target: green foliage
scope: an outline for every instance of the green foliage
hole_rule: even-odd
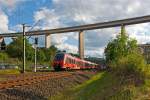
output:
[[[15,60],[20,59],[18,60],[22,62],[21,63],[19,62],[16,64],[20,63],[18,64],[22,64],[23,56],[23,37],[18,37],[17,39],[10,43],[7,47],[6,54],[1,54],[0,52],[0,60],[2,59],[6,60],[4,59],[7,59],[7,53],[11,59],[11,60],[15,61],[12,59],[17,59]],[[51,66],[55,55],[57,51],[57,48],[55,46],[51,46],[51,47],[47,49],[45,48],[38,48],[37,51],[37,63],[41,65],[47,65],[45,66],[49,65]],[[26,40],[26,58],[27,62],[26,60],[27,69],[31,69],[30,68],[33,64],[35,57],[34,59],[35,55],[34,57],[35,54],[34,49],[31,44],[30,45],[27,39]]]
[[[129,78],[129,77],[133,77],[132,78],[131,80],[135,80],[133,82],[136,80],[137,81],[141,84],[143,84],[146,76],[146,70],[145,72],[146,67],[146,63],[143,56],[142,55],[139,51],[138,49],[137,42],[135,39],[130,39],[126,34],[124,28],[122,28],[121,34],[118,35],[117,38],[108,43],[108,44],[105,50],[106,60],[109,66],[113,71],[115,73],[123,79],[125,80]]]
[[[143,57],[139,51],[138,50],[137,41],[134,39],[130,39],[125,32],[124,26],[123,28],[122,26],[122,30],[120,34],[118,35],[117,35],[116,39],[115,39],[108,43],[108,44],[105,50],[106,60],[109,65],[109,66],[114,67],[116,67],[116,69],[120,69],[127,70],[129,72],[137,71],[138,70],[142,70],[142,72],[145,67],[145,62]]]
[[[125,57],[120,58],[116,63],[110,65],[114,70],[114,74],[115,72],[116,76],[120,77],[120,79],[125,80],[129,79],[133,81],[131,82],[136,82],[133,84],[137,85],[141,85],[144,84],[146,78],[146,74],[147,74],[146,70],[145,70],[147,66],[146,67],[146,63],[143,57],[140,53],[138,54],[133,53],[133,54],[128,55]],[[126,84],[129,84],[129,81],[127,81]]]
[[[43,55],[44,62],[45,60],[47,62],[48,61],[50,66],[52,66],[53,61],[58,49],[54,46],[49,47],[51,48],[44,48],[40,50],[42,50],[41,55]],[[44,55],[42,53],[43,51]],[[45,54],[45,58],[44,56]]]
[[[10,57],[17,58],[19,58],[21,61],[23,58],[23,37],[18,37],[18,38],[8,45],[6,53],[7,52],[8,53]],[[33,50],[31,43],[30,45],[27,39],[26,40],[26,56],[27,60],[33,60],[34,58],[33,54],[34,56],[34,48]]]
[[[115,74],[111,72],[101,72],[94,76],[89,80],[80,85],[76,86],[75,87],[75,88],[68,89],[63,91],[57,95],[49,98],[49,100],[145,100],[149,99],[150,85],[150,79],[147,79],[145,84],[139,85],[141,86],[136,86],[136,82],[134,83],[127,83],[131,80],[129,79],[124,79],[126,80],[120,79],[120,76],[118,76]]]
[[[124,28],[122,28],[122,30],[120,34],[118,35],[117,35],[116,39],[113,40],[109,42],[106,48],[105,49],[106,62],[108,63],[112,62],[116,62],[118,60],[122,57],[124,57],[128,55],[129,54],[134,53],[132,52],[136,52],[138,51],[137,42],[135,39],[130,39],[125,32]]]
[[[89,80],[80,85],[79,85],[72,89],[67,90],[56,96],[48,100],[131,100],[132,96],[132,94],[129,89],[124,89],[120,83],[118,77],[117,78],[114,74],[107,72],[103,72],[94,76]]]
[[[150,79],[146,77],[145,78],[147,66],[144,58],[138,50],[137,43],[136,39],[131,39],[125,34],[125,30],[123,26],[121,32],[114,40],[113,40],[109,42],[105,50],[105,54],[107,63],[108,63],[111,68],[112,69],[108,71],[110,72],[104,72],[100,73],[93,77],[88,81],[79,86],[74,89],[69,89],[71,90],[66,91],[59,95],[55,98],[54,96],[54,100],[104,100],[144,100],[149,99],[150,86]],[[149,85],[146,85],[148,80],[149,81]]]
[[[1,61],[5,61],[8,60],[8,56],[7,53],[3,52],[0,52],[0,59]]]
[[[52,66],[55,55],[56,55],[57,49],[55,46],[51,46],[49,49],[50,53],[50,66]],[[47,58],[47,60],[48,60],[48,59]]]
[[[14,75],[20,74],[20,71],[17,69],[7,69],[5,70],[0,70],[0,75],[5,75],[16,74]]]
[[[16,58],[10,58],[8,54],[7,53],[3,51],[4,52],[0,52],[0,62],[2,63],[9,64],[13,64],[20,65],[21,62]]]
[[[79,54],[68,53],[71,55],[77,57],[79,57]]]
[[[37,52],[37,60],[38,62],[42,62],[46,60],[46,56],[43,50],[41,49],[40,48]]]

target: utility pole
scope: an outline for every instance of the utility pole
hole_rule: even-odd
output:
[[[23,73],[25,73],[26,61],[26,53],[25,48],[26,50],[25,45],[26,45],[25,42],[26,42],[25,39],[26,38],[25,33],[25,24],[22,24],[23,28]]]
[[[35,37],[35,45],[34,43],[35,49],[35,61],[34,68],[34,72],[36,72],[37,66],[37,51],[38,39],[39,38]]]

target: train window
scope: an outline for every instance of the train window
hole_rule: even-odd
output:
[[[90,65],[87,63],[85,63],[85,66],[88,67]]]
[[[68,63],[70,63],[70,58],[68,58]]]
[[[80,62],[80,67],[82,67],[82,62]]]
[[[82,66],[84,66],[84,62],[82,62]]]
[[[76,60],[74,60],[74,64],[76,64]]]
[[[72,63],[72,59],[70,59],[70,63]]]
[[[64,58],[64,54],[58,54],[55,56],[55,60],[58,61],[65,59]]]
[[[68,58],[66,56],[66,63],[68,63]]]
[[[72,59],[73,62],[72,63],[74,64],[74,59]]]
[[[80,62],[78,60],[77,65],[79,68],[80,66]]]
[[[73,60],[75,59],[72,59],[72,63],[73,65],[75,61]]]
[[[69,63],[72,63],[72,59],[69,58]]]
[[[69,63],[69,58],[67,58],[67,63]]]

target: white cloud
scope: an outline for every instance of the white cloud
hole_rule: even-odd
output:
[[[106,21],[120,19],[139,16],[142,16],[150,14],[149,5],[150,7],[150,0],[145,0],[144,2],[141,0],[108,0],[110,1],[104,0],[52,0],[53,2],[53,9],[51,10],[47,8],[43,8],[39,11],[37,11],[34,15],[35,21],[41,19],[43,24],[39,25],[48,29],[53,28],[68,26],[72,26],[84,24],[101,22]],[[92,31],[85,31],[85,41],[86,55],[88,54],[93,56],[94,55],[102,55],[102,52],[104,48],[110,39],[114,37],[116,34],[120,32],[120,28],[112,28],[110,29],[104,29]],[[140,25],[135,25],[127,27],[127,32],[129,33],[130,37],[133,37],[138,39],[138,43],[144,43],[149,41],[149,35],[148,33],[150,32],[149,28],[150,24],[138,24]],[[69,44],[65,42],[73,37],[76,40],[78,40],[78,34],[74,33],[69,34],[71,35],[56,35],[52,37],[53,42],[58,45],[59,43],[60,48],[69,48],[73,51],[74,48]],[[145,37],[145,33],[147,34]]]
[[[86,57],[91,56],[96,57],[94,56],[99,57],[104,57],[103,50],[104,52],[104,46],[103,48],[99,48],[95,50],[87,50],[85,51],[85,55]]]
[[[8,21],[9,23],[8,17],[5,13],[0,10],[0,24],[1,22],[0,27],[0,33],[4,32],[8,32]]]
[[[64,43],[68,38],[65,34],[58,34],[60,35],[56,34],[54,35],[52,35],[52,44],[55,45],[60,45]]]
[[[53,8],[52,10],[45,8],[40,8],[42,9],[34,13],[34,18],[35,22],[39,21],[40,19],[39,25],[36,27],[41,27],[41,29],[51,29],[59,27],[62,27],[63,25],[64,24],[60,23],[60,16],[58,15],[57,14]],[[67,50],[68,53],[68,51],[71,52],[76,51],[76,48],[78,48],[72,45],[67,44],[69,43],[65,43],[67,39],[68,40],[70,38],[77,39],[77,34],[73,33],[68,33],[70,34],[57,34],[51,35],[52,43],[52,44],[57,46],[59,49],[63,50]]]
[[[150,42],[150,23],[145,23],[143,24],[139,24],[132,26],[134,25],[130,26],[129,25],[126,29],[128,34],[129,32],[130,34],[129,33],[130,37],[135,38],[137,39],[139,44],[144,43]]]
[[[40,8],[42,9],[34,13],[34,17],[35,21],[36,22],[40,20],[40,24],[43,30],[44,29],[48,29],[60,27],[59,18],[60,17],[55,14],[55,10],[53,8],[52,10],[45,8]]]
[[[0,0],[0,33],[12,32],[13,31],[9,30],[9,25],[8,27],[9,23],[9,19],[8,16],[3,10],[3,8],[7,9],[9,11],[15,10],[14,9],[17,5],[18,4],[26,0]]]
[[[66,50],[66,52],[71,53],[78,53],[78,48],[76,46],[65,43],[66,44],[61,45],[57,45],[55,46],[61,50]]]
[[[112,20],[127,18],[131,17],[142,16],[150,14],[149,5],[150,7],[150,2],[149,0],[145,0],[144,2],[140,0],[108,0],[110,1],[104,0],[59,0],[53,0],[55,7],[55,9],[60,16],[65,15],[65,17],[62,17],[72,21],[71,22],[73,23],[78,23],[73,25],[75,25],[92,23],[101,22],[105,21]],[[104,46],[106,46],[106,45],[110,39],[114,37],[115,35],[116,34],[120,32],[120,29],[118,28],[114,28],[110,29],[104,29],[96,31],[90,31],[85,33],[85,44],[86,50],[87,52],[91,50],[92,51],[93,49],[93,52],[88,54],[92,54],[92,56],[94,52],[96,56],[98,52],[103,53],[99,50],[100,48],[102,52]],[[138,43],[144,43],[149,41],[149,36],[147,35],[145,36],[144,34],[150,32],[149,28],[149,24],[138,24],[140,25],[135,25],[127,27],[127,32],[129,33],[130,37],[134,37],[134,38],[138,39]]]
[[[17,32],[21,32],[22,30],[22,25],[20,24],[18,24],[14,26],[10,29]]]
[[[0,0],[0,5],[3,6],[13,8],[18,4],[21,2],[26,1],[24,0]]]

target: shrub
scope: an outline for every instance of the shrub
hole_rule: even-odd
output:
[[[139,54],[131,54],[129,55],[128,55],[125,57],[120,58],[117,62],[116,64],[118,67],[118,69],[125,69],[128,73],[132,73],[134,71],[138,71],[136,72],[140,71],[143,72],[146,65],[143,57]]]
[[[125,57],[120,58],[116,63],[112,64],[112,66],[110,67],[112,67],[114,71],[113,72],[118,76],[119,76],[125,80],[123,81],[128,80],[132,80],[132,83],[133,81],[136,85],[137,84],[142,82],[143,83],[146,77],[146,63],[143,56],[141,54],[133,53],[134,54],[130,54]]]
[[[113,72],[117,74],[117,76],[121,76],[121,78],[124,77],[125,79],[129,79],[127,78],[131,77],[137,80],[144,80],[144,79],[146,75],[146,61],[145,63],[144,58],[140,52],[139,52],[137,44],[137,40],[130,38],[129,38],[125,32],[125,28],[123,26],[121,32],[115,39],[114,39],[108,43],[107,47],[105,49],[105,53],[107,64],[109,65],[110,69],[113,69]]]
[[[8,60],[8,56],[7,53],[3,52],[0,52],[0,61],[4,61]]]

